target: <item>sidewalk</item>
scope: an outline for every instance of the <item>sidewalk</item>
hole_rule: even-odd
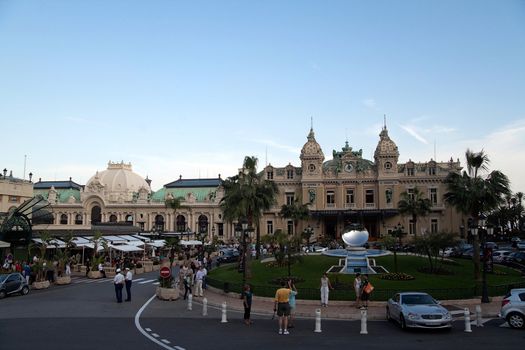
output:
[[[315,318],[315,313],[317,309],[321,310],[322,319],[345,320],[359,320],[361,317],[361,310],[356,308],[353,301],[330,301],[327,307],[320,307],[320,300],[305,300],[297,299],[297,305],[295,315],[299,318]],[[492,297],[490,303],[481,304],[480,299],[452,300],[442,300],[441,304],[451,311],[461,311],[468,307],[471,314],[475,313],[476,305],[481,305],[483,319],[497,317],[500,310],[502,297]],[[228,310],[233,310],[243,312],[243,308],[242,301],[237,293],[225,293],[222,290],[208,286],[204,293],[210,306],[221,308],[223,302],[226,302]],[[273,313],[274,302],[272,298],[267,298],[254,296],[252,303],[252,314],[267,315],[271,317]],[[367,314],[368,319],[373,320],[386,320],[386,302],[375,301],[370,301]],[[193,300],[197,302],[202,302],[202,298],[194,298]]]

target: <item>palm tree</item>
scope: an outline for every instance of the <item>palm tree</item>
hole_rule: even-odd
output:
[[[414,225],[414,235],[417,236],[417,221],[418,217],[423,216],[423,217],[430,213],[432,205],[428,198],[424,198],[423,193],[416,186],[412,192],[405,192],[401,193],[401,199],[398,203],[398,209],[401,215],[409,215],[412,217],[412,221]]]
[[[243,167],[239,172],[239,174],[228,178],[223,182],[224,196],[221,200],[220,205],[223,212],[224,219],[229,222],[239,221],[244,217],[248,219],[249,224],[255,226],[256,232],[256,258],[259,259],[260,249],[260,232],[259,223],[263,210],[269,210],[275,202],[278,191],[277,185],[273,181],[265,180],[262,174],[257,174],[256,170],[258,159],[255,157],[246,156],[243,163]]]
[[[297,226],[299,221],[309,219],[309,211],[308,204],[300,204],[300,199],[295,199],[292,204],[286,204],[282,205],[279,215],[287,219],[292,219],[294,226],[294,234],[297,234]]]
[[[510,193],[510,186],[508,178],[502,172],[495,170],[483,177],[480,175],[480,171],[488,172],[489,157],[483,151],[477,152],[473,152],[467,148],[466,154],[467,170],[460,173],[450,173],[445,180],[449,191],[444,195],[445,201],[453,206],[458,210],[463,213],[470,216],[473,220],[473,225],[477,227],[480,215],[487,213],[495,209],[505,201],[504,197]],[[474,238],[474,253],[473,257],[474,267],[474,275],[476,280],[480,279],[479,239],[477,235]]]
[[[175,219],[176,221],[177,216],[176,214],[178,209],[185,208],[187,207],[181,204],[184,199],[183,197],[172,197],[174,198],[169,198],[165,200],[165,204],[166,208],[170,208],[173,210]]]

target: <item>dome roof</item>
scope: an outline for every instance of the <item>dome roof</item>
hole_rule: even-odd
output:
[[[94,176],[90,178],[86,185],[87,189],[102,185],[105,193],[109,195],[121,194],[125,195],[121,198],[125,201],[129,201],[133,193],[137,193],[139,189],[144,188],[151,192],[151,190],[146,180],[139,175],[132,171],[131,163],[125,164],[124,162],[114,163],[109,161],[107,170],[101,172],[97,172]]]
[[[398,148],[394,141],[390,140],[386,126],[382,130],[380,134],[380,139],[376,148],[374,156],[376,157],[381,156],[393,156],[398,157],[399,155]]]
[[[302,148],[301,153],[301,159],[303,156],[312,157],[310,156],[320,157],[324,159],[324,155],[320,146],[316,141],[313,129],[311,128],[308,136],[307,137],[308,141],[306,142]]]

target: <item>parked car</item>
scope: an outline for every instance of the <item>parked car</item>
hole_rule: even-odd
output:
[[[386,316],[388,320],[396,320],[403,330],[410,327],[417,328],[437,328],[450,329],[452,326],[452,317],[448,310],[442,306],[433,298],[429,294],[420,292],[404,292],[396,294],[388,300],[386,308]]]
[[[525,252],[517,251],[519,252],[513,252],[508,255],[505,259],[504,262],[516,263],[521,264],[525,264]]]
[[[500,317],[504,318],[512,328],[525,328],[525,287],[520,289],[512,289],[503,299],[500,313]]]
[[[327,250],[329,248],[318,245],[313,245],[309,247],[308,248],[308,252],[323,252]]]
[[[485,243],[485,245],[486,248],[491,248],[493,250],[499,249],[499,246],[494,242],[489,242],[491,241]],[[481,250],[483,248],[482,244],[481,246]]]
[[[515,242],[517,243],[521,242],[521,239],[519,237],[515,236],[511,238],[511,242]]]
[[[453,256],[454,252],[455,252],[455,248],[449,247],[441,251],[440,252],[440,256],[446,257],[450,257]]]
[[[8,274],[4,274],[0,275],[0,300],[8,295],[16,293],[20,293],[22,295],[28,294],[29,290],[26,280],[20,273],[12,273]]]
[[[228,249],[221,249],[217,258],[217,263],[226,263],[235,262],[239,260],[239,251],[236,249],[230,248]]]
[[[517,248],[520,250],[525,250],[525,241],[519,241],[521,242],[517,242]]]
[[[492,255],[494,264],[495,263],[501,263],[513,252],[509,250],[495,250],[497,251],[493,251]]]

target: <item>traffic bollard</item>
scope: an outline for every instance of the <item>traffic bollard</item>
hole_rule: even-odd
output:
[[[465,308],[464,311],[465,326],[465,330],[464,331],[469,333],[473,331],[471,329],[470,312],[468,308]]]
[[[361,310],[361,327],[360,334],[368,334],[367,329],[367,310],[365,309],[366,310]]]
[[[481,305],[476,305],[476,309],[475,307],[476,313],[476,326],[479,327],[483,327],[482,316],[482,314]]]
[[[226,302],[223,302],[222,307],[222,316],[221,323],[225,323],[229,322],[227,320],[227,306]]]
[[[207,311],[207,298],[203,298],[202,304],[203,306],[202,316],[207,316],[208,312]]]
[[[188,298],[187,310],[191,311],[192,309],[192,294],[190,294],[189,293]]]
[[[320,309],[316,309],[315,314],[315,328],[314,332],[319,333],[321,333],[322,332],[321,327],[321,311]]]

